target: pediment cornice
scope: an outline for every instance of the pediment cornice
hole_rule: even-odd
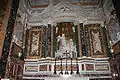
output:
[[[92,10],[94,11],[87,11],[86,9],[79,5],[80,6],[73,5],[68,2],[64,2],[60,3],[54,6],[53,4],[52,6],[52,4],[47,7],[44,11],[40,13],[36,11],[37,12],[31,13],[30,21],[29,19],[30,23],[31,24],[36,22],[37,24],[38,22],[44,25],[47,24],[56,24],[58,22],[76,22],[80,23],[90,20],[94,19],[97,20],[101,20],[101,14],[98,10],[96,11]]]

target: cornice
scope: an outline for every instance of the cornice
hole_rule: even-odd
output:
[[[33,25],[40,24],[46,25],[49,24],[56,24],[58,22],[76,22],[80,23],[92,21],[94,22],[95,21],[99,21],[97,22],[101,21],[99,22],[103,21],[103,10],[101,8],[97,8],[89,10],[87,10],[83,7],[79,5],[80,6],[76,5],[78,6],[73,5],[68,2],[63,2],[61,3],[60,3],[54,6],[55,5],[50,4],[43,12],[39,13],[39,11],[34,12],[30,14],[31,16],[29,20],[29,24]]]

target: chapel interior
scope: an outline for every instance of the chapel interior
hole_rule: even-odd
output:
[[[120,80],[120,4],[120,0],[2,0],[0,3],[0,79],[3,80]]]

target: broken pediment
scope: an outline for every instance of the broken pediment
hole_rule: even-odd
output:
[[[67,22],[76,22],[80,23],[88,20],[89,18],[89,20],[93,19],[97,20],[101,19],[98,17],[101,17],[99,14],[94,16],[93,13],[97,14],[99,12],[93,11],[95,10],[89,11],[86,10],[86,9],[79,5],[80,6],[76,5],[76,6],[71,4],[68,2],[62,2],[56,5],[54,5],[50,4],[43,12],[39,13],[39,11],[34,12],[31,14],[30,23],[37,22],[44,24],[48,24],[48,23],[52,24],[58,22],[64,22],[62,21]]]

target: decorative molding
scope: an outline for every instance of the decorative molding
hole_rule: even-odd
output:
[[[58,22],[75,22],[82,23],[92,21],[90,22],[99,21],[97,22],[101,21],[99,22],[103,21],[103,12],[102,8],[90,8],[89,10],[79,5],[80,6],[76,5],[76,6],[71,4],[68,2],[62,2],[60,3],[55,6],[51,4],[42,12],[40,14],[39,11],[40,10],[32,12],[30,15],[29,24],[32,25],[44,25],[51,24],[55,25]]]
[[[42,59],[25,59],[24,69],[23,74],[24,75],[23,78],[28,77],[29,80],[31,75],[33,77],[34,75],[34,78],[38,77],[39,79],[45,77],[43,78],[47,77],[47,79],[50,78],[55,77],[59,77],[60,75],[55,75],[53,74],[55,66],[54,66],[55,64],[53,59],[52,58],[48,60],[49,59],[46,58]],[[78,64],[80,72],[80,76],[78,76],[80,78],[81,76],[86,77],[88,77],[87,75],[90,74],[93,76],[88,76],[91,77],[100,77],[96,75],[100,75],[102,77],[108,77],[108,74],[110,77],[109,73],[110,75],[110,67],[108,62],[108,58],[95,58],[85,57],[81,57],[79,58],[78,59]],[[60,63],[61,63],[60,60],[57,60],[56,63],[56,70],[57,74],[59,74],[60,70],[60,66],[61,68]],[[72,69],[74,73],[74,75],[71,76],[73,77],[78,75],[75,74],[76,71],[76,60],[73,60],[72,63],[73,66]],[[65,69],[66,71],[65,66],[65,60],[63,60],[62,63],[62,68],[64,74]],[[70,60],[68,60],[68,72],[70,73],[71,68],[70,64],[71,66]],[[28,67],[27,69],[29,70],[27,72],[25,68]],[[84,65],[83,67],[81,66]],[[100,71],[99,73],[97,72]],[[91,72],[93,73],[88,73]],[[50,74],[50,77],[47,76],[49,76]],[[49,68],[50,66],[50,70]],[[83,68],[84,66],[84,70]],[[44,76],[45,74],[46,76]],[[32,70],[34,71],[31,71]],[[28,72],[29,71],[31,72]]]

